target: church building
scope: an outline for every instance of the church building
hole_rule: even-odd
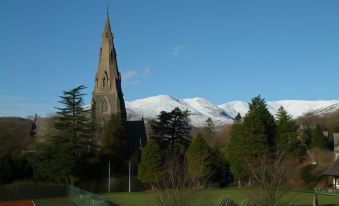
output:
[[[92,121],[95,121],[98,126],[99,133],[103,132],[104,127],[111,115],[114,114],[120,115],[122,120],[126,120],[129,140],[133,147],[138,148],[146,144],[147,140],[145,127],[143,119],[136,121],[127,121],[127,115],[121,84],[121,75],[118,68],[116,51],[114,45],[113,39],[114,37],[111,31],[111,28],[108,13],[107,13],[104,30],[102,36],[101,47],[99,53],[99,60],[97,72],[95,76],[95,84],[93,92],[91,107],[92,115]]]

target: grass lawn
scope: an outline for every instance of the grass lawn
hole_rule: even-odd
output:
[[[102,196],[107,199],[120,206],[156,206],[156,204],[151,193],[147,192],[139,192],[129,193],[124,192],[120,193],[103,194]],[[210,206],[217,206],[220,199],[226,196],[230,197],[239,203],[246,199],[247,194],[249,190],[242,189],[244,190],[236,189],[210,189],[202,192],[201,196],[206,204]],[[302,192],[289,192],[285,198],[293,200],[289,202],[293,205],[312,205],[313,195],[312,193]],[[339,205],[339,197],[335,196],[327,195],[318,195],[319,203],[321,205]]]

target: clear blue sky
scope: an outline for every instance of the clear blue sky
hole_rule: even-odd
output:
[[[277,1],[245,0],[214,0],[210,1],[184,0],[109,0],[110,17],[118,58],[119,69],[123,76],[123,88],[125,100],[129,101],[154,95],[167,94],[177,98],[202,97],[217,105],[232,100],[248,100],[259,93],[268,100],[293,99],[339,99],[339,0],[283,0]],[[83,84],[88,86],[86,102],[90,102],[91,94],[98,62],[98,55],[106,12],[106,0],[0,0],[0,116],[9,115],[26,115],[34,113],[44,114],[53,110],[62,91]]]

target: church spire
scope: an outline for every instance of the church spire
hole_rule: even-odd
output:
[[[95,105],[93,109],[96,118],[109,117],[112,113],[117,114],[117,113],[121,114],[122,118],[125,119],[126,117],[126,112],[121,85],[121,76],[118,67],[116,56],[116,52],[114,47],[113,36],[111,29],[110,22],[107,9],[107,12],[104,30],[102,34],[102,40],[101,47],[99,53],[99,62],[97,71],[95,79],[95,88],[94,86],[92,105]]]
[[[107,12],[105,24],[105,27],[104,32],[112,33],[111,30],[109,18],[108,11]]]

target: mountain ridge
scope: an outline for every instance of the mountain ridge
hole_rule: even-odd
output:
[[[232,124],[235,117],[239,112],[243,117],[249,109],[248,103],[244,101],[231,101],[219,105],[215,105],[206,99],[199,97],[179,99],[168,95],[158,95],[132,101],[126,101],[126,106],[128,117],[130,120],[143,118],[147,120],[155,118],[161,111],[170,111],[177,107],[183,110],[188,110],[190,113],[191,124],[196,127],[204,126],[207,118],[212,118],[216,126],[219,126],[227,124]],[[290,115],[294,118],[300,117],[304,114],[311,112],[317,115],[322,115],[339,110],[339,100],[280,100],[276,101],[270,101],[266,102],[269,111],[275,116],[280,106],[283,106]]]

